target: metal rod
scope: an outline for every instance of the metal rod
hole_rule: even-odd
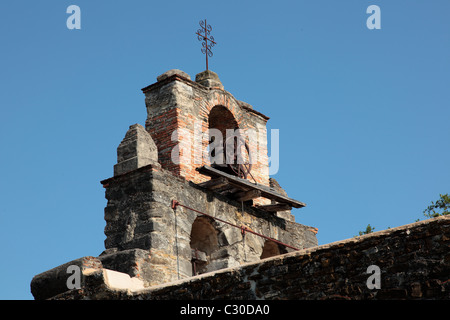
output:
[[[205,35],[206,51],[206,70],[210,70],[208,68],[208,45],[207,28],[207,21],[205,18]]]
[[[241,229],[241,232],[246,233],[244,232],[249,232],[256,235],[279,244],[297,251],[301,250],[301,249],[294,247],[282,242],[256,232],[244,226],[239,226],[229,222],[202,212],[197,210],[181,204],[177,201],[176,200],[172,200],[172,209],[176,209],[177,206],[180,206],[195,212],[209,217],[213,219],[224,223],[237,228]]]

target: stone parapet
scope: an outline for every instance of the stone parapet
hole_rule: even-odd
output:
[[[424,221],[398,227],[274,257],[254,262],[148,288],[131,290],[111,288],[102,284],[71,291],[52,297],[56,299],[108,299],[139,300],[192,299],[196,300],[221,299],[289,299],[312,300],[335,299],[358,300],[425,299],[450,299],[450,216],[443,216]],[[367,281],[371,274],[366,271],[371,264],[380,267],[380,289],[368,289]]]

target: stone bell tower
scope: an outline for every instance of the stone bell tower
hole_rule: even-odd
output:
[[[33,295],[38,299],[50,298],[71,289],[66,286],[67,266],[76,265],[85,275],[100,274],[110,287],[114,283],[122,289],[136,290],[258,260],[292,251],[317,245],[317,229],[297,223],[290,209],[305,207],[304,203],[290,198],[274,179],[269,177],[266,122],[269,118],[246,103],[238,100],[225,90],[217,74],[208,70],[197,74],[194,82],[184,71],[171,70],[157,77],[157,82],[142,89],[147,110],[145,127],[139,124],[131,125],[117,149],[117,159],[113,176],[102,181],[107,202],[104,212],[105,222],[105,250],[97,257],[80,258],[35,276],[31,284]],[[257,136],[232,136],[233,141],[243,140],[246,151],[257,149],[256,160],[242,163],[221,163],[218,154],[208,148],[212,142],[217,143],[217,137],[238,130],[253,130]],[[222,141],[216,146],[230,149]],[[239,144],[231,143],[231,148],[239,149]]]
[[[131,126],[117,150],[117,163],[114,167],[114,177],[103,181],[108,201],[105,211],[106,228],[105,255],[130,253],[142,250],[150,253],[141,274],[151,285],[202,272],[206,272],[289,251],[289,247],[303,248],[316,243],[315,229],[295,223],[290,209],[306,206],[302,202],[289,198],[274,179],[269,178],[267,151],[266,123],[269,118],[253,109],[250,105],[236,99],[225,90],[217,74],[208,70],[198,74],[193,82],[185,72],[178,70],[170,70],[157,77],[157,82],[143,89],[147,111],[145,128],[138,124]],[[225,135],[227,130],[252,129],[258,133],[256,141],[247,138],[246,144],[257,149],[257,158],[247,176],[240,176],[226,164],[210,163],[208,129],[214,129]],[[244,230],[251,230],[255,236],[245,235]]]

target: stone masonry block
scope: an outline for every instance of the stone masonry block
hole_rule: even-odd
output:
[[[139,123],[131,126],[117,149],[117,159],[118,163],[114,166],[114,176],[122,174],[136,169],[150,164],[154,164],[158,163],[158,150],[153,140],[148,132]]]
[[[75,266],[79,268],[82,274],[85,269],[102,269],[102,263],[98,258],[87,256],[69,262],[34,276],[30,284],[31,292],[36,300],[47,299],[64,292],[70,290],[67,285],[67,281],[73,272],[68,272],[69,266]]]

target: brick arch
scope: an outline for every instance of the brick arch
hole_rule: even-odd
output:
[[[215,105],[211,110],[208,117],[208,125],[209,129],[214,128],[220,130],[224,139],[225,139],[226,135],[226,129],[235,129],[239,128],[239,124],[230,110],[225,107],[221,105]]]
[[[210,165],[214,168],[218,169],[226,173],[246,179],[248,174],[251,170],[252,164],[250,164],[250,145],[251,143],[245,135],[243,137],[245,144],[242,144],[242,138],[236,138],[236,129],[242,129],[242,122],[239,124],[230,110],[222,105],[216,105],[211,109],[207,120],[209,132],[209,137],[208,141],[210,145],[208,154],[210,155]],[[230,156],[229,151],[232,151],[234,156]],[[246,165],[242,164],[239,160],[243,160]],[[210,130],[213,129],[220,131],[218,132]],[[235,150],[227,150],[231,147]],[[229,131],[232,130],[231,136]]]
[[[224,92],[220,92],[216,91],[210,95],[206,101],[204,100],[200,108],[202,113],[208,118],[212,109],[217,106],[221,106],[227,109],[234,117],[238,124],[239,128],[243,129],[247,128],[247,124],[244,116],[244,112],[237,102],[236,99],[229,94],[227,94]]]

